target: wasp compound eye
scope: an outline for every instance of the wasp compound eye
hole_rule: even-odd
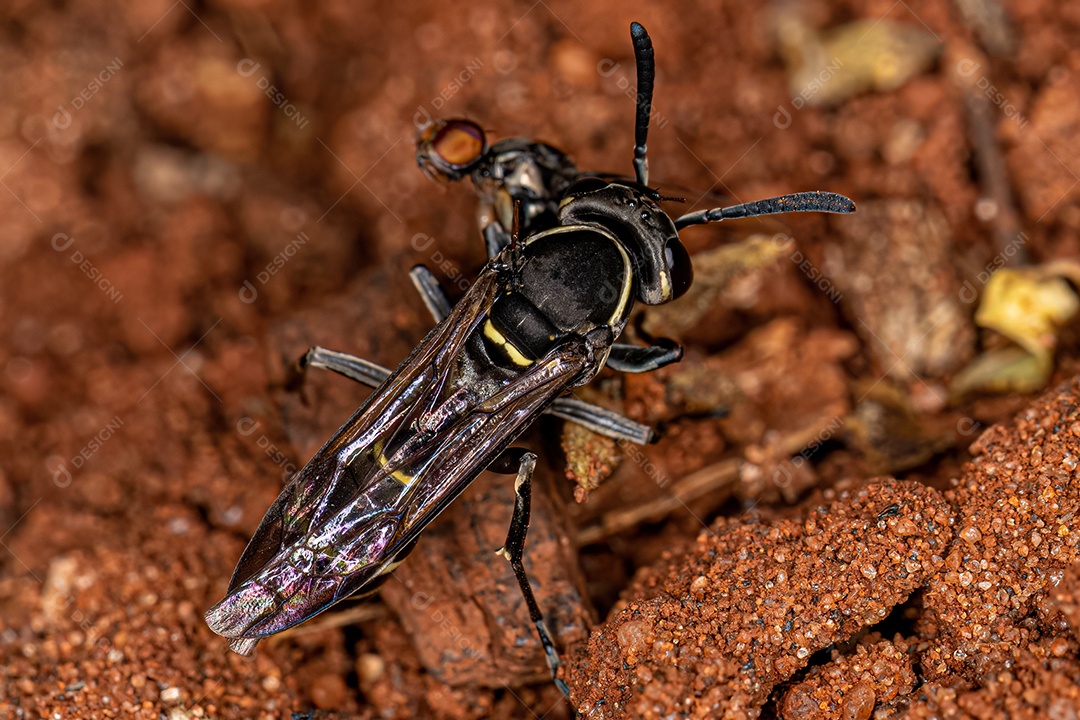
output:
[[[689,254],[679,239],[675,238],[668,242],[665,247],[664,256],[671,285],[671,300],[683,295],[691,285],[693,280],[693,271],[692,262]]]
[[[455,180],[461,179],[483,156],[487,149],[486,136],[481,127],[471,121],[460,119],[435,121],[418,140],[416,154],[417,162],[423,171],[432,178]]]

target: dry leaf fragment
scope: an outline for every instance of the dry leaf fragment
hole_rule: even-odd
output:
[[[1065,279],[1080,280],[1080,264],[1072,261],[1059,261],[1041,266],[999,269],[988,280],[975,316],[975,324],[998,333],[1012,341],[1011,345],[986,351],[974,359],[952,382],[951,391],[955,399],[979,391],[1002,393],[1035,391],[1045,386],[1052,372],[1058,330],[1080,311],[1080,300],[1074,287]]]

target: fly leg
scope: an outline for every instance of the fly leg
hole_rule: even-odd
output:
[[[519,466],[515,483],[515,507],[504,546],[496,552],[508,560],[513,570],[529,610],[530,616],[537,630],[554,683],[565,697],[569,698],[569,687],[565,681],[558,677],[558,670],[561,664],[559,657],[544,621],[542,613],[535,598],[523,564],[523,552],[530,519],[531,501],[531,479],[537,458],[535,454],[515,448],[505,452],[494,464],[500,464],[512,458],[514,454],[520,453]]]

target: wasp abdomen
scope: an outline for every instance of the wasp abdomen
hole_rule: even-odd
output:
[[[560,331],[536,305],[521,293],[510,293],[497,298],[489,314],[490,328],[485,324],[484,337],[494,358],[501,352],[515,365],[523,365],[520,359],[529,360],[528,364],[543,356],[554,346]]]

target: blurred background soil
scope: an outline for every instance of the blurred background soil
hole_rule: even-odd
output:
[[[627,25],[637,19],[653,34],[658,73],[650,148],[652,181],[691,210],[811,188],[845,193],[860,204],[856,217],[795,216],[684,232],[698,271],[694,290],[675,304],[646,312],[641,327],[685,344],[685,362],[645,377],[605,374],[580,395],[660,428],[664,439],[646,448],[621,447],[545,417],[523,440],[543,455],[526,558],[542,605],[568,661],[575,701],[597,717],[757,717],[1077,717],[1080,572],[1075,564],[1078,448],[1075,265],[1080,247],[1080,13],[1070,4],[960,0],[673,4],[550,0],[463,4],[245,0],[39,3],[17,0],[0,6],[0,478],[0,716],[18,718],[569,717],[569,709],[550,682],[511,572],[497,555],[514,502],[510,478],[485,474],[432,527],[375,602],[348,607],[236,657],[201,617],[223,594],[240,551],[281,487],[369,392],[338,377],[312,376],[303,396],[283,391],[286,365],[315,343],[395,366],[431,325],[405,271],[423,261],[457,298],[484,261],[469,188],[432,185],[413,162],[414,134],[433,117],[470,116],[499,138],[523,134],[556,144],[588,170],[630,171],[634,73]],[[823,593],[773,586],[822,578],[833,606],[808,609]],[[890,569],[862,562],[892,553],[901,558]],[[740,582],[746,599],[722,594]]]

